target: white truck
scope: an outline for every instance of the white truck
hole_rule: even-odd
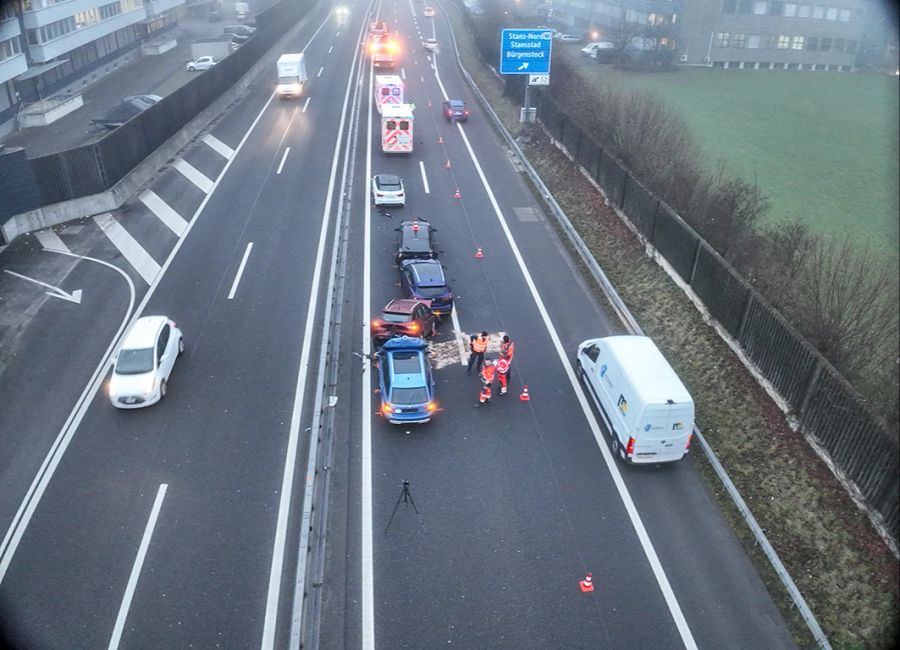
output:
[[[297,96],[302,93],[303,87],[308,78],[303,53],[285,53],[280,56],[276,63],[277,81],[277,85],[276,89],[281,99]]]
[[[694,403],[689,393],[675,372],[651,339],[640,336],[612,336],[587,340],[579,345],[577,356],[578,372],[599,408],[610,434],[610,445],[614,455],[626,462],[638,464],[656,464],[680,460],[689,451],[694,423]]]
[[[379,114],[381,114],[383,105],[390,104],[403,104],[405,87],[401,77],[397,75],[376,75],[375,80],[374,103]]]

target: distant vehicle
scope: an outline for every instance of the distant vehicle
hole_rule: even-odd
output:
[[[138,114],[142,112],[151,106],[162,100],[161,96],[153,94],[145,94],[147,95],[128,96],[102,116],[91,120],[91,124],[96,127],[100,127],[108,129],[113,129],[117,128]]]
[[[379,115],[382,111],[382,106],[386,104],[403,104],[405,95],[405,85],[402,78],[398,75],[376,75],[375,80],[374,103]]]
[[[411,221],[403,221],[397,229],[399,233],[396,260],[399,265],[403,260],[414,259],[432,259],[438,257],[438,252],[435,247],[434,234],[436,230],[432,228],[429,222],[423,219],[416,219]]]
[[[434,17],[436,12],[434,8],[429,6],[426,6],[423,11],[423,15],[426,17]]]
[[[207,70],[214,67],[219,62],[213,56],[204,56],[190,62],[186,66],[186,70],[190,71]]]
[[[378,20],[371,23],[369,29],[370,34],[377,35],[386,34],[388,33],[388,29],[385,21]]]
[[[452,291],[445,278],[442,265],[436,260],[430,259],[405,259],[400,262],[401,283],[410,298],[418,300],[430,300],[431,310],[438,315],[450,314],[453,306],[453,296]]]
[[[281,99],[300,95],[308,78],[303,53],[285,53],[280,56],[276,63],[276,68],[277,80],[276,91]]]
[[[610,446],[613,454],[628,463],[655,464],[680,460],[689,451],[694,423],[694,403],[685,386],[651,339],[641,336],[612,336],[584,341],[578,346],[577,357],[578,372],[598,406],[610,434]]]
[[[469,116],[469,112],[464,101],[455,99],[451,99],[443,103],[443,113],[445,118],[449,123],[455,120],[460,121],[467,121]]]
[[[565,43],[573,43],[580,42],[581,39],[579,37],[569,34],[560,34],[558,38],[559,41]]]
[[[372,179],[372,190],[373,204],[376,206],[386,205],[395,206],[405,206],[405,193],[402,180],[399,176],[391,174],[377,174]]]
[[[223,28],[223,34],[231,35],[234,41],[241,43],[245,42],[255,35],[257,31],[255,28],[245,25],[239,25],[235,26],[227,26]]]
[[[436,50],[438,47],[438,43],[437,39],[433,38],[427,38],[424,42],[423,46],[425,50],[432,51]]]
[[[414,142],[413,138],[414,126],[413,107],[408,104],[383,104],[381,112],[382,150],[386,153],[412,153]]]
[[[381,341],[397,336],[409,336],[422,338],[435,335],[437,327],[437,318],[430,309],[430,301],[423,301],[407,299],[395,299],[388,303],[383,309],[379,317],[371,320],[371,337],[377,341]]]
[[[242,21],[247,19],[250,10],[249,3],[245,2],[235,2],[235,13],[237,20]]]
[[[397,43],[390,39],[385,33],[384,35],[374,35],[370,47],[374,68],[387,68],[392,69],[396,66],[397,54],[399,49]]]
[[[393,424],[420,423],[428,422],[438,409],[434,397],[434,384],[431,365],[427,355],[427,345],[422,339],[402,336],[388,340],[376,353],[375,360],[378,373],[382,416]]]
[[[148,316],[137,319],[126,333],[120,348],[115,357],[114,366],[109,383],[109,399],[114,407],[125,409],[141,408],[156,403],[166,395],[169,379],[176,359],[184,350],[183,335],[174,322],[164,316]]]
[[[615,51],[616,47],[612,42],[604,41],[595,41],[587,44],[581,49],[582,55],[591,57],[592,58],[597,58],[598,51],[609,50]]]

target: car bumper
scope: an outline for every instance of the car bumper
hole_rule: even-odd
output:
[[[161,397],[159,390],[149,395],[110,395],[110,402],[115,408],[124,409],[135,409],[142,408],[153,405],[160,401]]]
[[[393,414],[390,416],[385,416],[389,423],[394,424],[424,424],[430,422],[432,417],[431,414]]]
[[[374,197],[374,205],[378,206],[382,205],[399,206],[405,206],[405,197],[387,197]]]

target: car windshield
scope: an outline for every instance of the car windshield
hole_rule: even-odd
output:
[[[145,349],[137,349],[121,350],[116,361],[115,373],[124,375],[131,374],[141,374],[149,372],[153,370],[153,348],[147,348]]]
[[[460,101],[453,101],[449,102],[450,107],[455,110],[460,110],[464,108],[464,103]]]
[[[408,352],[402,351],[397,351],[392,356],[392,366],[394,375],[411,375],[420,374],[422,371],[421,361],[418,353],[412,351]]]
[[[447,292],[447,288],[444,284],[439,286],[419,286],[416,291],[416,293],[423,298],[436,298],[444,296]]]
[[[402,323],[411,322],[412,318],[410,314],[404,314],[388,312],[382,312],[382,320],[387,322],[398,323]]]
[[[386,191],[399,191],[401,188],[399,178],[395,176],[378,176],[376,183],[379,189]]]
[[[428,395],[424,386],[419,388],[394,388],[391,395],[391,402],[396,405],[413,405],[422,404],[428,401]]]

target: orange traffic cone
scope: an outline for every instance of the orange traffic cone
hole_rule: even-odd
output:
[[[447,160],[445,164],[445,168],[448,169],[452,168],[451,167],[451,163],[450,160]]]
[[[523,385],[523,391],[520,395],[520,397],[519,397],[521,401],[530,401],[530,398],[527,385]],[[588,574],[589,578],[590,574]]]
[[[479,245],[476,249],[475,257],[478,258],[483,258],[483,253],[482,249]]]
[[[439,136],[438,140],[438,144],[443,144],[443,137],[441,136]]]
[[[456,199],[460,199],[461,197],[461,195],[459,189],[457,188],[455,192],[454,197]]]
[[[594,587],[592,583],[592,576],[591,572],[588,572],[583,580],[579,581],[579,585],[582,592],[585,593],[594,592]]]

